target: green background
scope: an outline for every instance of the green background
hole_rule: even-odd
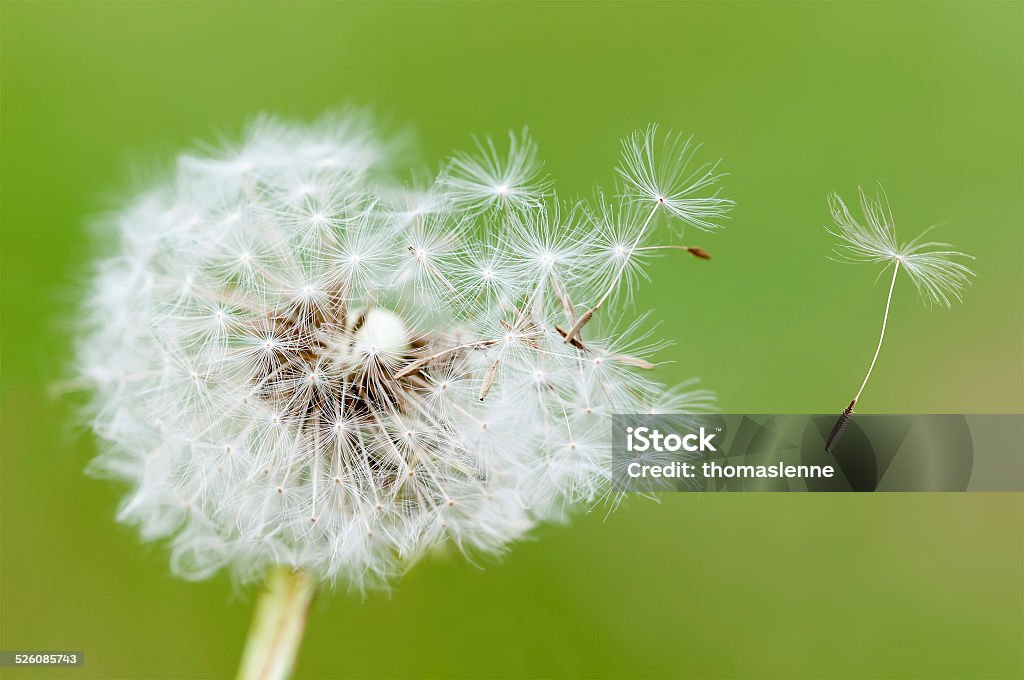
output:
[[[638,309],[654,308],[662,335],[678,340],[660,374],[669,383],[697,373],[718,392],[725,412],[836,412],[845,406],[871,356],[886,290],[872,268],[831,263],[825,197],[832,189],[851,197],[858,183],[884,183],[904,239],[937,222],[937,235],[976,255],[977,283],[953,311],[924,308],[905,279],[897,286],[889,337],[860,408],[866,412],[1021,412],[1024,408],[1024,231],[1022,113],[1024,109],[1024,4],[1004,3],[357,4],[2,2],[2,623],[0,648],[86,650],[84,669],[3,671],[3,677],[224,677],[234,673],[253,598],[222,577],[196,585],[171,578],[162,545],[140,545],[132,530],[112,521],[120,489],[81,474],[96,445],[74,417],[73,397],[54,389],[67,367],[81,278],[94,247],[87,225],[195,140],[233,133],[260,110],[307,119],[346,102],[371,106],[394,127],[416,130],[422,162],[432,167],[470,136],[529,125],[564,193],[610,183],[620,136],[651,121],[697,134],[730,173],[726,191],[738,204],[726,231],[699,239],[715,260],[663,259],[638,298]],[[433,558],[412,571],[390,594],[321,596],[296,671],[301,677],[1020,677],[1024,672],[1024,499],[1021,494],[792,495],[721,494],[632,501],[606,519],[603,511],[580,515],[571,527],[547,527],[483,570],[456,558]]]

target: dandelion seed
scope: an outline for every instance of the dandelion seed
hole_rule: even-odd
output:
[[[646,207],[641,213],[646,213],[638,227],[624,227],[636,237],[622,243],[617,265],[607,287],[590,309],[580,316],[566,334],[564,342],[572,342],[614,292],[624,277],[630,282],[628,274],[635,259],[646,251],[671,247],[685,250],[702,259],[711,259],[705,250],[695,246],[655,246],[644,248],[639,246],[660,210],[682,223],[707,231],[718,228],[717,220],[724,218],[734,205],[734,201],[720,197],[717,188],[709,196],[706,192],[717,185],[722,176],[717,170],[718,163],[700,165],[694,170],[689,169],[699,146],[678,134],[668,133],[660,145],[658,141],[657,126],[652,124],[646,130],[634,132],[622,142],[622,160],[616,170],[625,183],[625,197],[636,205]],[[630,216],[629,221],[636,225],[639,216]],[[624,229],[620,225],[615,231],[621,235]]]
[[[974,259],[970,255],[950,249],[950,244],[920,240],[930,229],[908,243],[898,244],[892,212],[881,189],[877,198],[870,197],[860,186],[858,190],[864,222],[857,221],[839,195],[834,193],[829,197],[829,205],[835,228],[826,230],[840,240],[835,253],[842,259],[852,262],[883,262],[882,273],[892,270],[879,340],[865,377],[849,405],[840,416],[826,441],[825,452],[831,452],[846,429],[874,368],[884,340],[893,293],[899,271],[903,269],[914,284],[922,300],[929,304],[941,304],[949,308],[953,301],[962,301],[963,292],[974,273],[956,258]]]
[[[540,176],[541,164],[537,158],[537,148],[525,129],[518,135],[510,132],[508,152],[504,154],[499,152],[493,140],[489,136],[476,141],[476,154],[458,153],[453,157],[442,180],[446,195],[455,204],[466,209],[475,210],[496,206],[521,209],[539,207],[551,183]]]
[[[656,125],[652,125],[645,130],[635,132],[622,142],[622,161],[616,170],[626,184],[627,196],[632,200],[661,208],[683,223],[705,231],[719,228],[717,221],[725,218],[734,205],[732,200],[721,197],[717,186],[723,175],[718,170],[718,162],[701,164],[693,168],[694,157],[700,149],[700,145],[694,143],[692,137],[685,138],[679,133],[667,133],[660,144]]]

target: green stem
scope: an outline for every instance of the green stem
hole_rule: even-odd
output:
[[[268,574],[267,587],[258,600],[238,675],[238,680],[283,680],[290,676],[301,642],[309,610],[315,591],[313,580],[306,572],[294,570],[285,566],[277,566]]]

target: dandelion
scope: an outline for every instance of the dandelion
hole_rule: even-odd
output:
[[[849,423],[855,407],[865,388],[873,370],[883,343],[894,289],[898,273],[903,269],[916,288],[922,300],[928,304],[939,304],[950,308],[953,301],[962,302],[963,292],[974,273],[957,259],[974,257],[955,250],[947,243],[921,241],[930,228],[909,243],[899,244],[896,237],[894,220],[887,200],[880,190],[878,198],[872,198],[859,186],[858,191],[864,220],[863,224],[856,219],[839,196],[834,193],[829,197],[829,205],[835,228],[826,230],[841,241],[834,250],[839,258],[852,262],[873,262],[884,263],[880,276],[891,268],[892,272],[879,340],[865,377],[849,405],[840,416],[826,442],[826,451],[831,452]]]
[[[434,547],[449,544],[470,555],[497,555],[539,523],[563,519],[576,503],[595,503],[612,494],[607,417],[613,413],[647,413],[672,404],[705,409],[710,395],[689,385],[668,391],[650,378],[651,354],[665,345],[634,323],[582,340],[574,301],[602,299],[624,279],[630,287],[644,277],[642,265],[655,250],[643,239],[654,212],[638,227],[631,197],[622,208],[600,198],[597,206],[562,202],[539,177],[535,146],[524,136],[511,135],[507,155],[487,140],[472,154],[457,154],[430,183],[408,189],[381,169],[395,147],[379,141],[365,118],[333,118],[308,126],[261,118],[237,145],[179,157],[173,179],[146,192],[109,220],[117,248],[96,267],[78,350],[78,370],[95,391],[91,422],[104,447],[91,469],[128,482],[118,519],[138,526],[143,538],[169,540],[172,571],[188,579],[204,579],[223,569],[243,583],[270,577],[244,656],[242,677],[279,677],[288,673],[301,636],[305,612],[316,588],[339,584],[359,590],[385,585]],[[687,204],[688,195],[673,195],[670,214],[708,220],[719,213]]]

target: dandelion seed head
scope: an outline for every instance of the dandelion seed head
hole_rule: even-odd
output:
[[[323,582],[362,588],[385,584],[428,550],[447,541],[470,553],[497,554],[540,522],[564,518],[574,504],[608,495],[611,453],[606,419],[610,413],[644,413],[663,406],[706,407],[710,395],[687,387],[671,393],[652,380],[646,357],[664,347],[636,323],[597,323],[571,345],[562,337],[577,315],[573,300],[595,299],[624,266],[629,287],[643,276],[643,258],[631,258],[634,210],[561,203],[540,176],[535,145],[524,135],[510,135],[507,154],[485,139],[473,153],[457,153],[437,180],[415,189],[404,188],[384,168],[396,147],[377,138],[365,117],[331,117],[310,126],[260,118],[239,142],[181,155],[173,179],[142,194],[110,220],[117,246],[98,265],[85,306],[76,366],[96,394],[90,417],[102,449],[91,469],[128,483],[117,518],[136,525],[144,539],[167,539],[174,573],[199,580],[225,569],[243,581],[258,579],[275,563],[303,568]],[[665,205],[699,225],[727,204],[701,211],[686,188],[667,185]]]

